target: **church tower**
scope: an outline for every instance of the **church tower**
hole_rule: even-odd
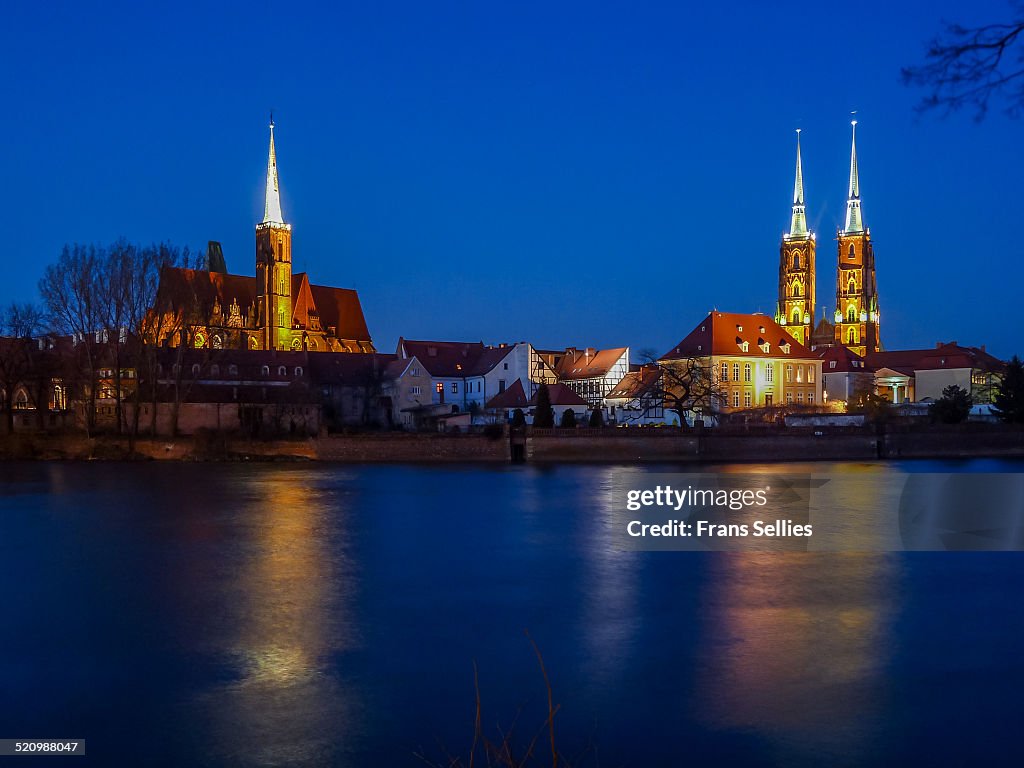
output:
[[[856,121],[854,119],[849,189],[845,225],[838,233],[838,255],[835,324],[835,341],[861,356],[880,350],[879,313],[873,250],[869,230],[864,227],[861,209],[856,144]]]
[[[259,325],[263,335],[262,344],[263,349],[290,349],[292,342],[292,295],[291,226],[283,221],[281,205],[274,136],[274,124],[271,118],[264,219],[256,225],[256,279],[259,296]]]
[[[795,180],[790,228],[788,233],[783,235],[780,251],[779,282],[776,321],[802,344],[809,345],[811,333],[814,326],[815,294],[815,235],[808,230],[805,211],[800,140],[800,132],[798,128]]]

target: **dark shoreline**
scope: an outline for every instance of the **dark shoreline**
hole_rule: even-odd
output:
[[[130,447],[128,438],[105,434],[91,438],[75,433],[22,433],[0,439],[0,460],[97,460],[104,461],[151,460],[227,462],[309,462],[421,464],[477,463],[511,463],[515,451],[528,463],[542,464],[731,463],[737,462],[766,463],[802,461],[878,461],[912,459],[1024,458],[1024,429],[1005,425],[974,425],[947,427],[932,426],[883,430],[865,429],[836,431],[788,430],[746,432],[683,430],[674,431],[576,430],[547,430],[511,440],[508,436],[374,433],[277,440],[253,440],[230,435],[201,435],[162,439],[140,438]]]

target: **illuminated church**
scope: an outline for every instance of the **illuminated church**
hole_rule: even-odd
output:
[[[833,324],[824,315],[815,325],[815,275],[816,243],[815,234],[809,230],[806,218],[799,130],[797,134],[796,172],[790,229],[783,237],[781,246],[776,320],[799,342],[813,348],[840,344],[861,356],[881,350],[879,309],[873,248],[869,230],[864,225],[861,208],[856,142],[856,121],[853,121],[850,175],[844,227],[838,231],[836,302]]]
[[[179,321],[164,323],[163,340],[172,345],[183,343],[199,348],[267,350],[298,350],[373,353],[374,349],[357,293],[353,290],[311,284],[307,273],[292,273],[292,230],[282,212],[273,125],[271,120],[264,217],[255,227],[256,253],[256,277],[227,274],[222,258],[216,258],[211,248],[206,270],[168,268],[161,275],[158,304]]]

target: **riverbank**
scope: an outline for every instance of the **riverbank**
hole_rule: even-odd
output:
[[[139,439],[130,445],[127,438],[107,434],[90,438],[78,433],[22,433],[0,439],[0,460],[132,460],[213,461],[318,461],[352,463],[509,463],[515,458],[531,463],[654,463],[677,462],[858,460],[925,458],[1024,457],[1024,429],[1018,426],[995,424],[901,426],[897,428],[785,429],[742,431],[715,430],[621,429],[534,430],[521,435],[371,433],[298,439],[257,440],[222,434],[204,434],[175,438]]]

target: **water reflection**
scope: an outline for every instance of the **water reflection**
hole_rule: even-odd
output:
[[[885,708],[890,619],[897,606],[900,588],[893,558],[881,555],[826,553],[715,554],[710,567],[697,699],[699,715],[717,728],[751,730],[777,747],[846,763],[869,759],[876,732],[871,725]]]
[[[252,762],[319,765],[330,761],[333,750],[342,743],[357,704],[350,689],[331,672],[331,656],[354,646],[351,611],[355,581],[346,538],[347,509],[329,488],[318,488],[305,473],[288,470],[245,478],[237,490],[251,502],[230,534],[241,537],[233,549],[238,552],[222,587],[232,599],[223,605],[224,613],[214,619],[223,642],[220,652],[229,659],[239,678],[207,690],[199,697],[208,717],[211,740],[229,761],[245,754]]]

